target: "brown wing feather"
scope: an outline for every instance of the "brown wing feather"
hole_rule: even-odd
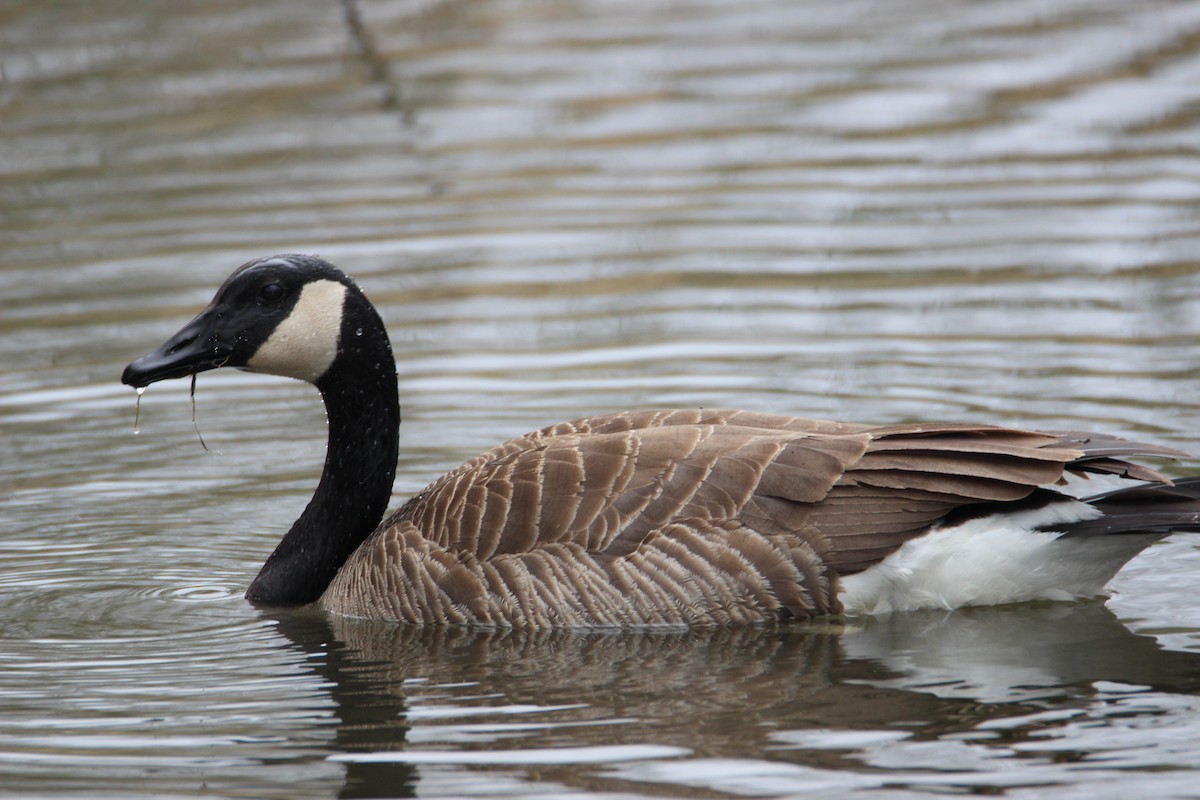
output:
[[[631,552],[650,534],[681,515],[732,520],[756,491],[769,490],[795,502],[818,502],[847,468],[863,455],[869,437],[852,426],[818,423],[781,416],[698,412],[642,412],[581,420],[538,431],[499,446],[445,475],[403,507],[384,527],[408,520],[436,545],[485,559],[498,554],[528,552],[550,542],[573,543],[614,557]]]
[[[561,423],[499,445],[442,477],[395,513],[349,561],[323,602],[334,609],[422,622],[476,621],[523,624],[708,624],[836,612],[836,577],[868,568],[957,508],[970,504],[1022,499],[1040,485],[1060,482],[1065,471],[1114,473],[1165,482],[1161,475],[1122,460],[1131,455],[1172,456],[1178,452],[1080,433],[1052,434],[973,425],[896,425],[875,427],[732,410],[633,411]]]

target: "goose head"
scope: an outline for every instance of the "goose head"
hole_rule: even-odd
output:
[[[226,366],[301,379],[316,385],[324,400],[328,425],[328,444],[324,470],[312,500],[264,566],[246,594],[253,602],[275,606],[299,605],[316,601],[347,557],[379,523],[388,503],[397,460],[399,411],[395,365],[386,330],[376,310],[351,279],[329,263],[310,255],[280,255],[247,263],[235,271],[218,290],[209,306],[157,349],[126,366],[121,381],[135,388]]]
[[[235,271],[220,287],[208,307],[155,350],[126,366],[121,382],[138,388],[159,381],[179,378],[226,366],[295,378],[320,386],[336,363],[360,360],[366,343],[387,350],[388,359],[375,358],[368,367],[374,372],[393,367],[387,335],[374,309],[349,277],[327,262],[313,256],[281,255],[249,262]]]

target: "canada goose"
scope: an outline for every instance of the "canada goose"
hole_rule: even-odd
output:
[[[334,613],[415,623],[533,626],[728,625],[813,616],[1095,597],[1125,561],[1173,530],[1200,531],[1200,477],[1173,484],[1157,472],[1124,460],[1128,456],[1176,457],[1180,451],[1095,434],[1047,433],[968,424],[861,425],[736,410],[645,410],[604,415],[554,425],[497,446],[438,479],[383,521],[397,464],[399,409],[395,364],[386,330],[375,308],[347,275],[317,256],[281,255],[246,263],[225,280],[209,306],[158,349],[128,365],[121,380],[134,388],[225,366],[298,378],[315,384],[325,401],[329,427],[326,461],[315,495],[248,588],[247,599],[265,606],[317,605]],[[1066,473],[1115,475],[1148,482],[1080,501],[1051,489]]]

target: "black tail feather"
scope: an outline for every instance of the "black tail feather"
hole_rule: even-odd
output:
[[[1165,536],[1173,532],[1200,532],[1200,476],[1178,480],[1169,485],[1159,484],[1142,485],[1120,489],[1083,499],[1087,503],[1103,511],[1103,517],[1055,527],[1065,537],[1082,537],[1115,534],[1158,534]]]

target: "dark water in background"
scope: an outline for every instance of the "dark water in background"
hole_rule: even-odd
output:
[[[308,797],[394,795],[923,796],[932,791],[1002,793],[1012,797],[1189,796],[1200,776],[1200,554],[1189,538],[1155,546],[1122,572],[1108,605],[984,610],[870,621],[847,630],[523,636],[420,632],[319,617],[268,618],[245,605],[240,592],[313,490],[324,447],[323,413],[310,386],[245,374],[201,376],[195,420],[214,454],[200,448],[185,385],[153,387],[142,400],[140,437],[119,369],[191,318],[233,266],[273,251],[321,252],[351,271],[381,308],[398,353],[405,413],[397,499],[491,443],[555,420],[634,406],[731,406],[883,422],[917,417],[1104,429],[1200,452],[1195,343],[1200,322],[1200,3],[694,3],[9,2],[0,9],[0,796]]]

